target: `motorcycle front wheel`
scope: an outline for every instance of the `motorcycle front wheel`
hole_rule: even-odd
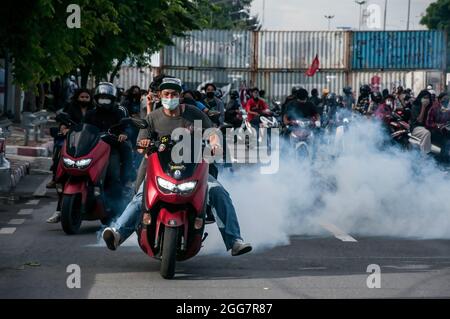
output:
[[[77,234],[80,228],[82,220],[81,213],[81,194],[75,194],[71,195],[63,195],[62,199],[61,216],[61,224],[64,232],[69,235]]]
[[[175,273],[176,258],[178,238],[178,228],[165,227],[164,232],[161,263],[160,273],[163,278],[167,279],[171,279],[174,277]]]

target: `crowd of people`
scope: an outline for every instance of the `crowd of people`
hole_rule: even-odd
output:
[[[76,89],[70,103],[64,107],[64,111],[75,125],[86,123],[97,127],[102,131],[106,131],[126,117],[147,119],[150,129],[140,130],[133,126],[122,128],[117,132],[118,144],[112,148],[108,171],[113,196],[120,196],[121,189],[134,186],[135,195],[117,220],[104,230],[103,237],[109,249],[115,250],[135,230],[141,205],[146,169],[146,160],[139,150],[149,145],[152,134],[162,135],[171,133],[176,127],[189,127],[196,120],[202,120],[203,128],[227,126],[238,127],[243,123],[242,112],[247,114],[246,120],[255,128],[260,127],[261,117],[273,112],[264,98],[266,92],[257,88],[243,89],[229,92],[228,102],[224,103],[221,92],[214,83],[207,83],[201,91],[184,90],[181,80],[165,75],[156,76],[147,91],[135,86],[130,87],[127,91],[119,90],[111,83],[100,83],[92,95],[89,89]],[[383,122],[396,110],[403,110],[411,126],[411,134],[420,140],[420,148],[423,154],[430,154],[432,142],[441,145],[444,152],[449,135],[446,125],[450,121],[449,98],[445,92],[437,96],[431,85],[415,96],[411,90],[399,87],[392,91],[386,90],[379,92],[368,85],[362,85],[357,98],[351,87],[344,87],[341,96],[324,88],[319,95],[319,90],[314,89],[309,92],[303,87],[294,87],[278,111],[283,125],[287,127],[291,122],[301,118],[308,118],[325,126],[336,121],[339,114],[347,114],[358,113],[366,117],[378,119]],[[251,250],[251,245],[243,242],[240,232],[237,215],[230,196],[217,180],[217,175],[212,174],[208,180],[210,201],[221,221],[219,227],[227,249],[231,249],[233,255],[240,255]],[[70,128],[61,123],[55,138],[55,150],[52,169],[55,175],[60,158],[60,150]],[[61,215],[59,206],[57,212],[47,220],[50,224],[60,222]],[[55,187],[55,180],[46,185],[50,188]],[[211,145],[219,147],[219,141],[211,141]]]

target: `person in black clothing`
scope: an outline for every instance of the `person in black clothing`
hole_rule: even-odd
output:
[[[118,135],[118,145],[111,145],[111,151],[107,175],[109,182],[111,195],[113,199],[121,196],[121,184],[126,184],[132,181],[135,177],[132,171],[132,150],[127,134],[123,127],[111,133]],[[94,103],[96,107],[87,113],[86,118],[86,123],[97,126],[102,132],[106,132],[114,125],[119,124],[121,119],[127,117],[125,112],[116,105],[116,89],[111,83],[103,82],[96,87],[94,98]]]
[[[86,89],[77,89],[75,92],[71,102],[63,111],[67,114],[74,123],[79,124],[84,122],[88,112],[93,109],[92,97],[90,91]],[[59,128],[51,128],[51,134],[54,138],[54,145],[51,170],[53,174],[52,180],[47,184],[46,188],[55,188],[56,184],[55,180],[57,169],[60,159],[61,151],[69,129],[64,124],[60,124]],[[47,221],[47,223],[59,223],[61,215],[60,208],[61,204],[59,200],[56,211]]]
[[[290,102],[286,105],[286,109],[283,115],[283,120],[284,124],[288,125],[290,121],[300,119],[304,119],[308,118],[309,119],[314,118],[315,121],[319,120],[320,117],[316,107],[314,104],[308,101],[308,92],[304,89],[300,89],[296,94],[296,99]]]
[[[226,106],[225,119],[226,122],[231,124],[232,126],[236,128],[241,126],[243,120],[240,111],[242,107],[240,99],[239,92],[237,91],[232,91],[230,95],[230,100]]]
[[[321,102],[321,99],[319,97],[319,93],[317,89],[315,88],[311,90],[311,96],[309,100],[312,104],[313,103],[317,108]]]

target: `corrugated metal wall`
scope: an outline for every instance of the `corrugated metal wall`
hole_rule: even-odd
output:
[[[181,67],[212,67],[235,68],[249,68],[251,63],[251,49],[252,43],[251,36],[251,32],[243,31],[208,30],[196,31],[188,32],[184,38],[179,37],[173,38],[174,46],[166,46],[163,51],[163,58],[162,65]]]
[[[348,60],[346,54],[349,43],[349,32],[326,32],[328,31],[306,32],[276,31],[264,31],[253,34],[257,37],[258,69],[308,69],[316,55],[319,54],[320,65],[321,69],[348,69]]]
[[[371,31],[366,32],[354,32],[352,44],[352,69],[444,69],[446,57],[446,36],[445,32],[439,31],[389,31],[385,32]]]
[[[310,92],[313,88],[317,88],[321,92],[324,88],[328,88],[332,92],[341,92],[346,82],[346,77],[344,72],[331,72],[333,71],[325,72],[319,72],[313,77],[309,77],[305,76],[304,72],[269,72],[271,71],[263,72],[261,71],[257,73],[256,84],[260,89],[265,89],[268,97],[283,101],[285,97],[291,94],[291,90],[293,86],[302,86]]]
[[[157,72],[156,70],[149,67],[140,68],[136,67],[130,67],[126,66],[121,68],[114,80],[114,84],[125,89],[127,89],[134,85],[138,86],[142,89],[148,89],[149,86]]]
[[[221,87],[226,85],[231,84],[233,89],[239,89],[240,85],[243,81],[249,81],[250,77],[250,72],[248,71],[231,70],[205,69],[190,69],[170,68],[166,67],[168,68],[164,68],[164,73],[168,75],[174,76],[180,78],[183,82],[187,89],[194,90],[201,84],[205,84],[209,82],[215,83],[216,87]]]
[[[443,88],[444,76],[439,76],[444,71],[446,56],[446,33],[441,31],[351,32],[307,32],[279,31],[243,32],[206,30],[189,32],[187,38],[174,38],[175,45],[164,48],[161,61],[162,72],[179,77],[191,88],[196,88],[199,84],[208,81],[216,82],[220,86],[230,83],[237,89],[243,81],[249,86],[256,86],[267,91],[267,97],[280,99],[289,94],[293,86],[302,86],[310,90],[314,88],[321,90],[326,87],[332,91],[341,94],[343,87],[350,84],[357,92],[361,84],[368,84],[375,75],[380,76],[382,89],[400,85],[412,88],[416,92],[426,86],[432,80],[436,88]],[[303,74],[310,66],[316,54],[319,54],[320,70],[314,77],[307,77]]]

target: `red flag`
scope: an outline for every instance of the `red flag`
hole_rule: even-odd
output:
[[[319,70],[320,64],[319,58],[317,54],[311,66],[306,72],[305,74],[310,77],[314,76],[317,71]]]

